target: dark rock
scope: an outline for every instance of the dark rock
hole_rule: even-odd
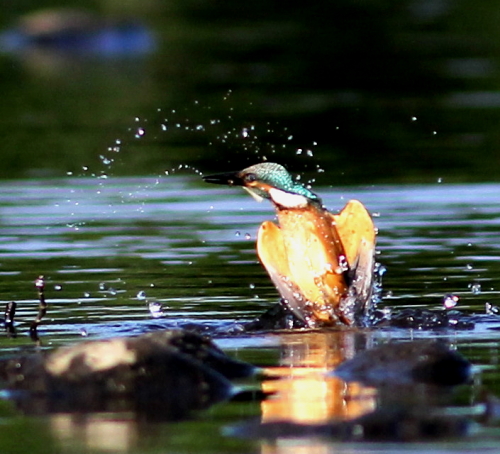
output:
[[[458,353],[449,349],[444,342],[423,340],[410,342],[391,342],[372,349],[361,352],[353,358],[342,363],[334,371],[335,375],[346,381],[357,381],[372,386],[380,387],[395,384],[406,385],[414,383],[422,383],[443,386],[452,386],[466,383],[470,378],[471,364]]]
[[[0,379],[4,382],[3,387],[15,392],[14,396],[22,408],[30,412],[41,413],[56,411],[113,411],[118,405],[121,409],[136,410],[156,418],[169,419],[186,418],[192,410],[202,409],[231,396],[235,390],[227,378],[250,376],[255,370],[252,366],[229,358],[208,339],[198,335],[180,330],[169,330],[135,337],[127,337],[83,342],[73,346],[60,348],[48,354],[38,353],[0,361]]]

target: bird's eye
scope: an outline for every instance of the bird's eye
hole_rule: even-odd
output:
[[[246,183],[251,183],[255,181],[256,181],[257,178],[255,174],[251,173],[245,175],[244,180]]]

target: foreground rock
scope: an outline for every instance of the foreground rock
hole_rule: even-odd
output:
[[[231,396],[234,391],[230,379],[249,376],[255,371],[255,367],[231,359],[205,337],[181,330],[168,330],[135,337],[116,338],[84,342],[73,346],[60,348],[48,354],[40,353],[7,359],[0,361],[0,378],[21,408],[29,413],[40,413],[66,411],[104,411],[133,410],[160,419],[179,419],[187,417],[192,410],[202,409]]]

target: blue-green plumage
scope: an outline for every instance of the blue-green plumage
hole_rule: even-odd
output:
[[[320,200],[318,196],[301,184],[293,180],[290,174],[282,165],[275,163],[269,163],[262,163],[246,168],[243,172],[246,174],[254,174],[260,181],[278,189],[294,194],[300,195],[314,201],[318,201]]]
[[[287,193],[305,197],[309,203],[317,204],[321,205],[321,199],[315,194],[303,185],[295,181],[287,170],[280,164],[268,162],[264,162],[249,167],[241,171],[212,175],[204,177],[205,181],[212,183],[244,186],[259,197],[269,199],[271,198],[269,191],[260,187],[260,185],[271,187]]]

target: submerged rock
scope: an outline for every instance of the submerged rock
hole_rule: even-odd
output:
[[[30,412],[40,413],[56,411],[110,411],[118,408],[141,411],[151,416],[167,419],[186,418],[192,410],[206,408],[212,404],[230,397],[234,391],[229,379],[248,376],[256,370],[253,366],[229,358],[208,339],[193,333],[180,330],[168,330],[139,336],[83,342],[73,346],[60,348],[48,354],[38,353],[0,361],[0,376],[4,388],[14,391],[13,395],[22,408]]]
[[[405,385],[416,383],[422,383],[441,386],[452,386],[465,383],[470,379],[471,371],[471,364],[458,353],[449,349],[445,343],[440,341],[433,341],[424,340],[409,342],[391,342],[372,349],[366,350],[358,354],[353,358],[344,362],[337,367],[333,373],[340,378],[347,382],[355,381],[376,387],[396,384]]]

